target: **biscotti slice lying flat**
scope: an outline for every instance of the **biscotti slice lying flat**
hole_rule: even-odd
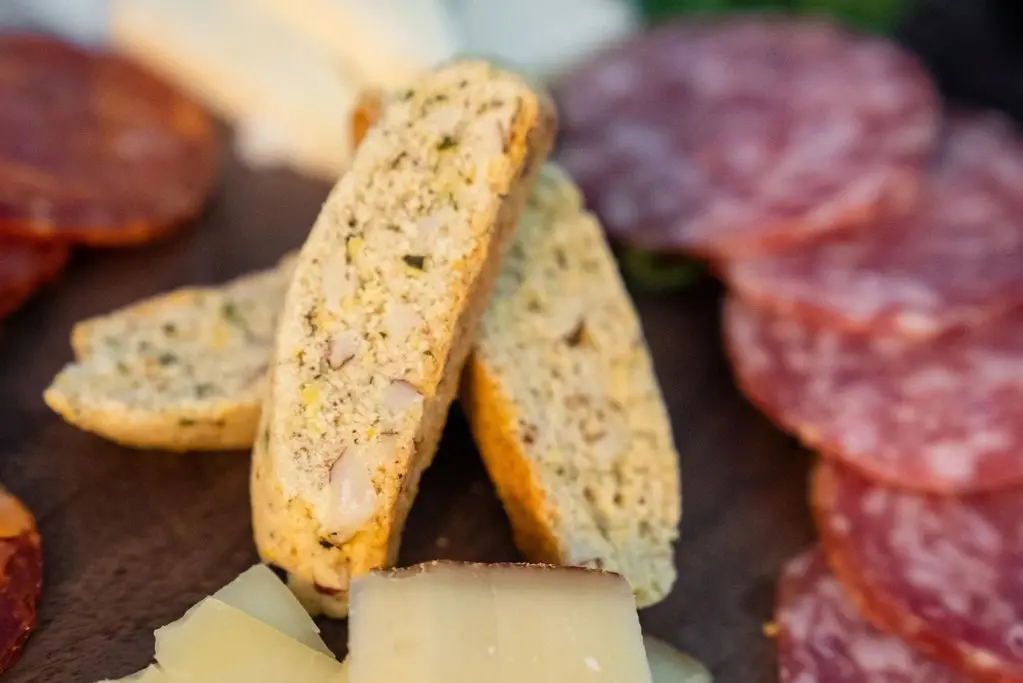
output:
[[[263,461],[254,463],[251,485],[255,539],[262,559],[286,569],[297,581],[317,586],[327,614],[344,615],[350,578],[394,563],[401,531],[422,473],[432,459],[472,339],[525,198],[553,141],[554,108],[518,77],[479,61],[452,62],[422,76],[407,90],[394,95],[356,153],[351,169],[335,186],[301,251],[281,317],[268,402],[269,417]]]
[[[535,187],[477,335],[473,354],[466,369],[460,397],[487,468],[510,518],[518,548],[532,561],[593,567],[618,572],[629,581],[641,607],[666,597],[675,579],[673,552],[681,511],[679,464],[669,421],[638,319],[596,219],[582,209],[580,194],[569,178],[554,166],[547,165]]]
[[[63,369],[43,395],[46,403],[72,425],[130,447],[179,451],[241,449],[250,446],[254,437],[277,319],[295,261],[289,256],[275,269],[242,277],[220,287],[185,288],[77,324],[71,334],[76,360]]]

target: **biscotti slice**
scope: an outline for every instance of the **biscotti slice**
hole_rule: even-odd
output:
[[[245,449],[251,445],[256,430],[277,318],[294,265],[294,258],[285,258],[275,269],[242,277],[219,287],[185,288],[79,323],[72,331],[72,345],[77,359],[63,369],[43,395],[46,403],[72,425],[129,447],[177,451]]]
[[[265,462],[253,468],[252,492],[255,539],[262,559],[286,569],[298,581],[317,587],[327,614],[344,615],[350,578],[395,562],[401,531],[422,473],[432,459],[472,339],[525,198],[553,141],[554,107],[518,77],[481,61],[458,61],[426,73],[407,90],[395,94],[358,149],[349,172],[336,184],[299,256],[295,277],[286,296],[274,356]]]
[[[597,220],[582,208],[580,194],[569,178],[553,165],[547,165],[535,187],[478,332],[473,354],[465,371],[460,399],[489,473],[509,515],[518,547],[531,561],[594,567],[620,573],[630,582],[640,606],[652,604],[667,596],[675,579],[673,552],[681,511],[679,464],[668,417],[640,325]]]

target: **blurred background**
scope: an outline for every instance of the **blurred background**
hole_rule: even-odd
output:
[[[353,144],[348,118],[365,90],[396,88],[424,68],[457,54],[485,55],[552,83],[598,51],[674,18],[686,15],[757,11],[828,15],[854,29],[890,36],[921,57],[946,97],[1001,109],[1019,120],[1023,117],[1023,62],[1020,43],[1023,9],[1013,0],[304,0],[3,0],[0,4],[0,27],[56,32],[83,44],[112,46],[196,97],[231,126],[235,155],[250,168],[287,168],[309,178],[330,184],[347,166]],[[656,269],[646,254],[624,253],[623,268],[656,289],[684,284],[694,279],[692,269]]]

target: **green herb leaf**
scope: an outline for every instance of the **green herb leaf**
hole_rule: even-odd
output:
[[[851,27],[878,33],[885,33],[894,29],[907,6],[906,0],[790,0],[793,10],[803,13],[817,13],[827,15]]]
[[[663,292],[680,290],[689,287],[702,279],[706,272],[703,264],[683,257],[673,257],[663,256],[646,251],[627,247],[620,252],[620,262],[622,270],[627,280],[642,290],[650,292]]]
[[[788,11],[795,0],[640,0],[640,9],[649,22],[657,22],[682,14],[703,14],[748,11]]]
[[[776,11],[798,13],[814,13],[827,15],[849,26],[863,30],[882,33],[892,31],[908,5],[906,0],[639,0],[640,9],[648,21],[657,22],[679,15],[755,11]]]

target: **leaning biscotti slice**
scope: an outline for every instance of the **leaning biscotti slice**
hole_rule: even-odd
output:
[[[47,404],[71,424],[129,447],[178,451],[242,449],[252,445],[265,385],[264,377],[273,342],[277,319],[294,263],[287,257],[275,269],[239,278],[220,287],[185,288],[77,324],[71,334],[76,360],[63,368],[43,395]]]
[[[452,62],[422,76],[410,89],[393,95],[355,155],[351,169],[335,186],[298,258],[295,276],[286,296],[275,349],[264,456],[254,463],[251,480],[255,539],[262,558],[289,571],[295,584],[315,587],[327,614],[344,615],[350,578],[395,562],[401,531],[424,469],[431,461],[475,331],[524,201],[551,145],[555,127],[553,107],[517,76],[477,61]]]
[[[640,325],[597,220],[582,209],[579,192],[568,177],[551,164],[545,167],[530,199],[479,330],[473,354],[466,368],[460,397],[487,468],[511,520],[517,545],[529,560],[600,568],[620,573],[630,582],[641,607],[665,598],[675,579],[673,552],[681,511],[679,464],[670,424]]]

